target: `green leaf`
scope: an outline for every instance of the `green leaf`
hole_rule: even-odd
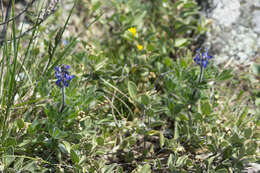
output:
[[[53,138],[59,137],[58,136],[60,132],[60,130],[56,127],[54,127],[50,129],[50,133]]]
[[[68,154],[66,153],[68,153],[64,145],[65,144],[60,143],[59,142],[58,147],[62,153]]]
[[[51,127],[49,130],[49,134],[54,138],[57,139],[61,139],[67,136],[67,134],[59,129],[60,128],[55,127]]]
[[[229,79],[234,75],[232,75],[232,71],[230,68],[229,70],[225,70],[218,76],[217,76],[216,80],[221,81]]]
[[[9,164],[10,166],[15,159],[14,152],[14,151],[13,147],[8,147],[8,148],[1,157],[2,158],[2,162],[5,168],[9,167]]]
[[[134,82],[130,81],[128,83],[128,91],[130,96],[133,100],[137,100],[137,88]]]
[[[175,103],[171,100],[167,100],[167,105],[169,110],[171,114],[175,115],[181,112],[184,107],[184,105],[179,103]]]
[[[205,103],[204,101],[201,105],[201,109],[202,113],[206,115],[210,115],[211,111],[211,106],[209,102],[207,100]]]
[[[70,143],[66,141],[61,142],[64,144],[65,148],[66,149],[68,153],[70,153],[71,147]]]
[[[177,121],[175,121],[175,125],[173,126],[175,126],[174,133],[174,139],[176,139],[176,141],[179,137],[179,130],[178,125],[179,127],[179,122]]]
[[[17,143],[16,139],[13,137],[8,137],[5,141],[4,143],[6,147],[10,147],[11,146],[15,147]]]
[[[23,165],[24,158],[18,158],[14,163],[14,169],[16,170],[20,170],[20,169]]]
[[[92,14],[94,12],[100,8],[102,4],[100,1],[96,2],[92,7]]]
[[[162,168],[162,164],[160,160],[161,159],[156,159],[157,168],[160,169]]]
[[[213,153],[216,152],[216,149],[214,145],[212,144],[208,144],[207,147],[207,149]]]
[[[233,148],[232,146],[227,146],[229,147],[225,148],[223,155],[223,158],[226,159],[230,158],[232,154]]]
[[[5,167],[9,167],[13,162],[15,160],[15,156],[13,155],[5,155],[5,154],[1,157],[3,157],[3,163]]]
[[[32,172],[36,172],[37,166],[37,161],[30,161],[25,163],[29,163],[25,165],[22,169],[25,173],[27,171]],[[44,169],[40,170],[44,172],[45,170]]]
[[[155,50],[156,49],[154,45],[155,44],[148,44],[147,47],[147,51],[150,51],[151,52]]]
[[[193,11],[193,8],[197,8],[197,7],[196,3],[192,2],[193,1],[189,2],[189,1],[185,3],[184,3],[182,8],[192,8]],[[196,12],[195,9],[194,12]]]
[[[70,157],[73,163],[77,163],[75,164],[79,163],[79,159],[80,160],[78,155],[77,154],[74,150],[71,150],[70,153]]]
[[[160,132],[160,147],[162,148],[164,146],[165,140],[164,136],[162,132]]]
[[[160,133],[159,131],[155,130],[150,130],[145,133],[150,136],[157,135]]]
[[[146,10],[144,11],[141,13],[140,13],[134,17],[133,25],[137,25],[138,26],[142,25],[143,21],[142,23],[144,17],[146,16],[147,11]]]
[[[243,112],[242,111],[242,115],[241,113],[237,122],[237,126],[239,127],[243,121],[246,116],[248,112],[248,110],[246,107]]]
[[[26,145],[31,143],[31,140],[29,139],[25,139],[16,146],[21,147],[25,147]]]
[[[243,140],[239,137],[237,133],[233,133],[235,134],[230,138],[230,142],[232,143],[232,147],[239,147],[243,144]]]
[[[85,143],[85,150],[89,152],[90,151],[92,150],[93,146],[91,143],[87,143],[86,145]]]
[[[226,169],[225,168],[221,168],[221,169],[216,170],[216,173],[228,173],[230,172]]]
[[[257,140],[260,140],[260,133],[258,133],[256,132],[254,133],[252,138],[257,139]],[[260,121],[259,121],[260,122]],[[260,124],[260,123],[259,124]]]
[[[177,38],[175,41],[174,47],[175,46],[176,47],[180,47],[184,45],[184,44],[188,42],[188,39],[184,38]]]
[[[211,167],[211,163],[212,164],[215,158],[214,156],[212,157],[211,157],[207,159],[208,165],[208,173]]]
[[[245,138],[250,138],[252,134],[252,132],[253,132],[251,128],[250,127],[246,129],[244,133]]]
[[[95,152],[97,156],[98,155],[101,155],[102,156],[107,153],[105,150],[100,149]]]
[[[148,104],[149,106],[150,101],[149,97],[146,95],[142,95],[141,98],[141,103],[147,106]]]
[[[18,128],[21,129],[24,127],[24,122],[22,118],[18,118],[16,121]]]
[[[260,98],[256,98],[255,101],[256,106],[260,106]]]
[[[249,155],[253,155],[256,154],[256,149],[257,151],[258,146],[256,142],[251,142],[247,147],[246,153]]]
[[[107,64],[108,58],[105,59],[97,64],[96,64],[94,68],[96,72],[97,71],[100,70],[102,68]]]
[[[99,145],[103,146],[104,144],[104,139],[101,137],[97,137],[96,140],[98,145]]]
[[[171,154],[170,155],[168,158],[167,162],[167,166],[172,170],[174,167],[174,156],[175,155]]]
[[[139,172],[140,173],[150,173],[151,171],[151,166],[149,164],[145,164],[141,169]]]
[[[111,164],[113,165],[107,165],[102,168],[101,172],[104,173],[114,173],[115,172],[114,169],[117,165],[115,164]]]
[[[164,59],[164,64],[169,67],[173,64],[173,60],[171,58],[167,57]]]
[[[176,166],[179,167],[183,167],[186,163],[187,158],[188,160],[188,156],[186,155],[179,157],[176,162]]]

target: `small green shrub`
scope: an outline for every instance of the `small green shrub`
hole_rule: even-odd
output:
[[[68,14],[61,8],[45,22],[37,27],[27,36],[29,40],[23,37],[10,42],[6,41],[0,49],[2,53],[1,67],[0,96],[1,106],[0,127],[0,171],[11,172],[141,172],[240,172],[247,163],[259,161],[259,91],[259,73],[257,73],[257,65],[252,66],[252,73],[245,74],[231,69],[224,69],[214,65],[209,55],[202,49],[196,53],[200,38],[207,30],[209,23],[200,16],[199,9],[195,0],[164,0],[160,1],[148,0],[113,0],[107,1],[95,0],[87,1],[79,0]],[[69,64],[72,77],[65,72],[60,75],[62,64]],[[19,32],[14,21],[12,27],[12,39]],[[248,82],[246,90],[242,81]],[[64,8],[70,2],[64,1]],[[18,13],[13,9],[13,17]],[[64,18],[63,14],[67,14],[65,22]]]

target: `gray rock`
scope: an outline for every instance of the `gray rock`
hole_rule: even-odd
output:
[[[260,164],[252,163],[250,165],[249,163],[248,169],[247,167],[244,171],[243,169],[243,173],[259,173],[260,171]]]
[[[234,60],[234,64],[251,64],[254,59],[258,56],[260,56],[260,0],[222,0],[208,0],[209,7],[213,10],[205,10],[204,14],[210,19],[213,19],[213,23],[211,26],[210,30],[207,34],[207,39],[205,42],[205,46],[210,48],[215,58],[216,64],[222,63],[230,60]]]
[[[260,0],[207,0],[207,4],[205,6],[205,1],[201,1],[202,7],[207,7],[203,13],[206,18],[214,20],[208,33],[207,34],[207,38],[204,44],[205,47],[209,47],[215,59],[216,64],[222,63],[228,61],[232,61],[232,65],[241,64],[246,65],[251,64],[256,57],[260,57]],[[254,163],[249,163],[245,170],[242,172],[249,173],[260,173],[260,164]]]

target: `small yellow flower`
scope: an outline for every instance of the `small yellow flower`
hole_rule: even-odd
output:
[[[141,45],[137,45],[137,49],[140,51],[143,50],[143,46]]]
[[[136,28],[134,27],[132,27],[127,30],[131,33],[132,33],[132,34],[135,38],[136,34]]]

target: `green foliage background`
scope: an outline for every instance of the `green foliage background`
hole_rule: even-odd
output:
[[[63,0],[61,7],[41,25],[24,37],[4,44],[1,48],[1,114],[0,171],[8,172],[141,172],[239,172],[248,162],[259,162],[259,127],[260,122],[259,81],[259,72],[257,62],[246,72],[214,65],[213,60],[205,70],[202,82],[198,83],[200,69],[192,60],[211,23],[201,16],[195,0],[133,0],[129,1],[125,0],[78,0],[70,11],[65,11],[74,4]],[[61,64],[69,64],[71,72],[75,77],[66,90],[66,107],[62,114],[59,110],[61,102],[61,89],[55,85],[54,67]],[[11,38],[15,38],[19,31],[13,21]],[[129,28],[136,28],[136,34],[130,33]],[[13,7],[13,16],[17,13]],[[142,50],[138,49],[141,44]]]

